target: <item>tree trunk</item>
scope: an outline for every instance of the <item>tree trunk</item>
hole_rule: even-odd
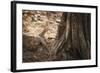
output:
[[[52,47],[53,54],[56,54],[56,59],[71,60],[86,59],[90,59],[90,41],[91,43],[90,38],[90,16],[89,14],[75,13],[63,13],[61,23],[58,27],[58,31],[57,40],[53,46]]]

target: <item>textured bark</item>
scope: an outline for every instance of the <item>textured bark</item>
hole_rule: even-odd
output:
[[[87,59],[91,57],[90,54],[91,54],[90,50],[91,51],[90,47],[91,49],[91,40],[90,42],[91,38],[91,32],[90,34],[91,31],[90,26],[91,28],[90,23],[90,14],[83,14],[85,15],[81,17],[83,17],[82,23],[84,23],[82,25],[83,29],[83,33],[86,46],[85,48],[85,46],[81,48],[84,48],[85,55],[83,52],[83,57]],[[80,26],[80,28],[81,28],[81,27]]]
[[[75,59],[73,60],[82,59],[90,59],[91,55],[90,57],[90,45],[91,47],[90,42],[90,18],[89,16],[91,15],[87,14],[71,13],[64,13],[62,17],[62,21],[61,26],[60,24],[58,31],[59,29],[58,34],[58,39],[55,46],[53,47],[56,48],[56,51],[55,51],[58,56],[59,54],[62,55],[61,58],[67,60],[71,60]]]

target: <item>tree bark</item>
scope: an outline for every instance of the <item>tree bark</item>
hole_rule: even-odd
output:
[[[54,45],[52,50],[53,51],[52,53],[56,54],[57,58],[59,55],[61,56],[60,59],[67,60],[71,60],[75,59],[73,60],[84,59],[90,59],[91,56],[89,55],[91,54],[90,51],[90,41],[91,43],[90,38],[90,16],[89,14],[75,13],[63,13],[62,18],[61,24],[58,26],[58,33],[57,40]]]

